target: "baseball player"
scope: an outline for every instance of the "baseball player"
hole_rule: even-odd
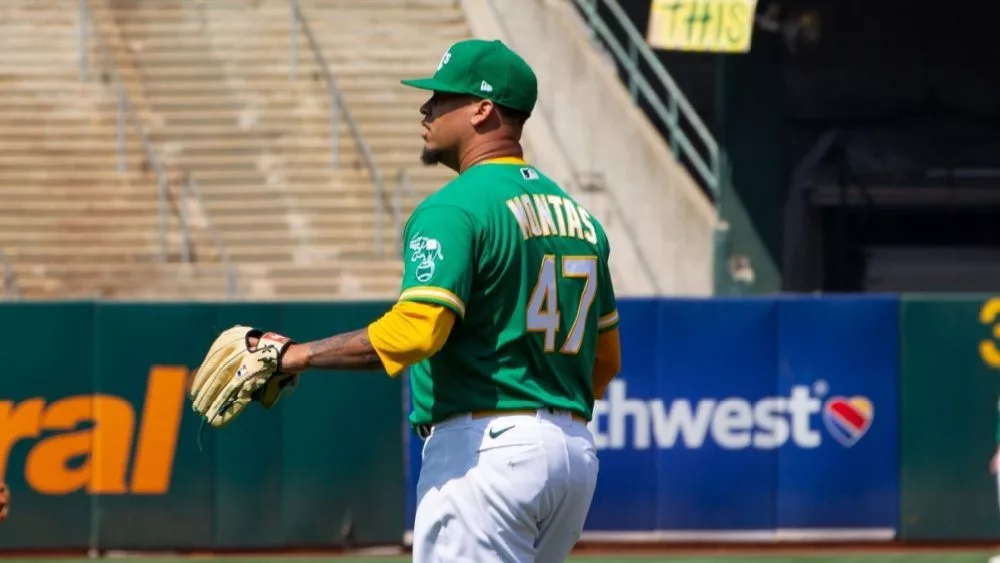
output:
[[[999,398],[997,407],[998,411],[997,426],[995,435],[997,446],[995,453],[991,457],[989,465],[989,470],[994,476],[996,480],[998,499],[998,506],[1000,506],[1000,400]],[[995,555],[988,560],[989,563],[1000,563],[1000,555]]]
[[[997,448],[993,456],[991,457],[989,467],[990,472],[995,475],[997,482],[998,502],[998,506],[1000,506],[1000,399],[998,399],[998,406],[997,404],[998,413],[996,433],[996,438]]]
[[[9,488],[7,487],[6,483],[0,481],[0,522],[6,519],[9,512],[10,496]]]
[[[588,424],[595,398],[600,398],[620,367],[617,305],[608,267],[609,243],[599,221],[523,157],[519,137],[537,99],[537,78],[525,61],[499,41],[468,40],[456,43],[443,55],[433,77],[403,81],[405,85],[429,91],[429,99],[421,106],[424,146],[421,158],[426,165],[442,164],[456,171],[457,177],[422,202],[413,212],[404,229],[404,270],[400,295],[391,310],[366,328],[313,342],[296,343],[283,336],[238,326],[220,336],[198,374],[192,395],[196,409],[217,426],[227,423],[250,401],[250,390],[261,388],[265,407],[281,394],[273,382],[293,378],[306,369],[382,369],[395,377],[409,367],[412,400],[411,425],[424,441],[414,529],[414,562],[563,562],[581,534],[595,487],[599,462]]]

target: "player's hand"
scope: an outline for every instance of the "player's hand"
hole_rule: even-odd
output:
[[[997,451],[991,459],[989,467],[990,474],[996,474],[1000,466],[1000,446]]]
[[[0,482],[0,521],[3,521],[7,516],[9,512],[10,496],[10,492],[7,486],[4,482]]]
[[[285,396],[293,392],[297,388],[299,373],[308,367],[307,348],[299,343],[291,342],[280,357],[280,371],[275,373],[264,386],[253,393],[252,399],[266,409],[271,409]],[[255,350],[260,338],[252,335],[247,337],[247,345],[250,350]]]
[[[291,343],[281,356],[281,374],[288,376],[300,373],[308,367],[307,349],[304,345],[297,343]],[[248,347],[252,350],[256,349],[259,338],[255,336],[248,337]]]

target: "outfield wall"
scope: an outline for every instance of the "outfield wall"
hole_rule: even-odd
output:
[[[585,537],[597,540],[656,541],[973,540],[1000,539],[997,484],[987,465],[995,449],[1000,370],[1000,301],[984,296],[888,296],[721,299],[622,300],[621,307],[624,367],[591,425],[600,449],[601,475]],[[386,310],[389,303],[139,304],[135,303],[47,302],[0,304],[0,321],[7,364],[0,387],[0,469],[15,494],[11,518],[0,526],[0,549],[213,549],[320,548],[401,542],[412,524],[414,476],[419,469],[420,440],[405,428],[406,380],[364,373],[308,373],[299,390],[271,412],[255,409],[222,431],[205,428],[199,450],[199,423],[183,392],[190,373],[217,332],[237,322],[275,329],[303,340],[360,327]]]

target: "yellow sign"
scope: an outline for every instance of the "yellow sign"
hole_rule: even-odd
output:
[[[736,53],[749,51],[754,24],[755,0],[652,0],[647,37],[650,46],[669,50]]]
[[[37,494],[64,495],[79,491],[95,494],[165,494],[169,488],[188,376],[186,367],[156,366],[150,370],[140,426],[136,428],[137,416],[131,403],[125,399],[105,394],[71,396],[48,403],[42,398],[31,398],[20,402],[0,401],[0,477],[4,476],[14,444],[27,440],[38,440],[30,446],[24,468],[25,481]],[[131,479],[126,476],[131,465]]]

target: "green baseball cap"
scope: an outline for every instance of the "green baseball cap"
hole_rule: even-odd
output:
[[[459,94],[466,94],[490,100],[499,105],[530,113],[537,101],[537,79],[531,67],[518,55],[499,40],[470,39],[454,43],[443,56],[433,77],[402,80],[403,84],[420,89]]]

